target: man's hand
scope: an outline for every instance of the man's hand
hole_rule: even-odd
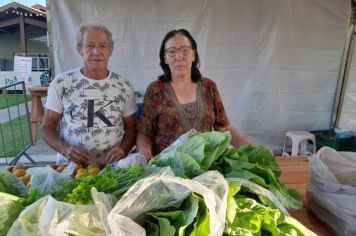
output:
[[[62,114],[56,112],[49,109],[46,109],[44,116],[44,119],[42,123],[41,130],[42,136],[49,146],[64,156],[69,160],[77,163],[86,162],[90,159],[89,151],[82,146],[76,145],[72,145],[68,143],[63,139],[61,138],[57,129],[60,120],[62,116]]]
[[[115,146],[108,152],[108,153],[105,160],[107,163],[111,163],[119,160],[125,158],[126,155],[123,149],[119,147]]]
[[[70,161],[80,164],[78,163],[86,163],[89,161],[90,157],[89,151],[85,148],[81,146],[74,145],[70,145],[70,146],[67,151],[65,156],[69,159],[67,160]]]

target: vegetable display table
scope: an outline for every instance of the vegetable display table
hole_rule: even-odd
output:
[[[275,157],[279,165],[280,165],[281,173],[280,181],[285,184],[290,188],[292,188],[296,190],[300,193],[304,203],[305,203],[306,199],[306,190],[309,183],[309,162],[307,157],[297,156],[299,157]],[[326,225],[316,218],[311,211],[304,207],[300,209],[296,210],[288,210],[291,215],[309,229],[318,235],[329,236],[333,235]]]

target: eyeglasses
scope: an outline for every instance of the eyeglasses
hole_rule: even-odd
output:
[[[184,56],[186,56],[191,52],[192,48],[191,46],[183,46],[179,48],[177,48],[173,47],[165,49],[166,55],[170,57],[174,57],[176,56],[178,52],[182,52],[180,53]]]

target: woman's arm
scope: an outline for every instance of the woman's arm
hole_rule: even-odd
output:
[[[235,147],[239,147],[245,144],[249,144],[250,143],[237,129],[230,125],[231,126],[225,127],[221,127],[216,130],[222,132],[229,131],[232,137],[231,142],[231,144]]]
[[[152,139],[148,136],[145,135],[140,132],[139,132],[137,136],[136,143],[137,148],[139,153],[143,155],[147,158],[147,160],[151,159],[153,157],[152,152]]]
[[[251,143],[247,140],[248,139],[244,137],[242,133],[240,133],[237,129],[230,125],[230,126],[226,128],[227,131],[231,131],[230,132],[232,136],[231,144],[235,147],[240,147],[242,145]]]

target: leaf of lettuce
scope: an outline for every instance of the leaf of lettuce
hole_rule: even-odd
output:
[[[302,203],[300,193],[293,189],[286,189],[288,188],[284,185],[280,185],[279,188],[280,189],[273,188],[275,187],[270,187],[269,190],[275,194],[284,205],[285,207],[289,208],[298,209],[302,207],[303,205],[303,201]]]
[[[247,170],[234,170],[230,172],[226,174],[225,173],[225,177],[232,178],[240,178],[250,180],[250,181],[255,183],[263,187],[267,188],[268,186],[265,181],[264,179],[259,176],[254,174]]]
[[[223,156],[226,158],[229,158],[234,160],[238,160],[246,162],[250,161],[249,160],[247,154],[240,149],[238,148],[230,148],[225,151]]]
[[[200,166],[194,158],[193,158],[189,155],[185,153],[180,152],[176,151],[173,155],[169,156],[165,156],[165,158],[154,158],[151,163],[152,164],[157,166],[162,167],[170,166],[175,175],[184,178],[192,178],[201,174],[205,172]]]
[[[173,227],[174,225],[176,232],[181,226],[185,225],[186,221],[186,217],[184,212],[180,210],[175,210],[177,211],[166,211],[168,212],[163,211],[159,211],[155,212],[147,213],[149,215],[154,216],[157,218],[164,218],[168,220]]]
[[[249,198],[239,197],[241,198],[235,198],[237,207],[236,210],[236,216],[232,223],[227,224],[225,228],[225,232],[231,235],[259,235],[262,229],[266,230],[269,232],[279,232],[277,225],[279,224],[279,220],[282,216],[282,213],[278,210],[263,206],[253,199]]]
[[[187,198],[182,206],[182,208],[185,214],[186,218],[186,220],[185,225],[181,226],[179,229],[178,235],[181,236],[187,235],[185,233],[185,232],[187,228],[193,221],[196,216],[197,216],[199,207],[199,198],[197,195],[193,194]]]
[[[238,193],[241,188],[241,184],[240,183],[230,182],[229,184],[229,188],[227,200],[227,207],[226,220],[228,223],[232,223],[235,218],[237,205],[235,201],[234,196]]]
[[[146,231],[146,234],[149,236],[157,236],[161,235],[159,233],[159,228],[157,224],[150,222],[152,221],[146,220],[143,223],[143,225]]]
[[[224,161],[225,166],[224,170],[228,172],[229,171],[234,170],[251,169],[254,167],[255,167],[255,165],[254,163],[250,163],[246,161],[236,160],[230,158],[226,158],[225,156]]]
[[[257,147],[250,145],[245,145],[244,148],[248,150],[248,153],[255,155],[261,155],[259,158],[260,160],[254,162],[247,162],[239,160],[236,160],[226,157],[226,153],[224,159],[224,176],[231,177],[247,179],[261,186],[266,188],[272,192],[278,197],[285,207],[290,208],[299,209],[302,205],[301,197],[298,192],[294,190],[290,190],[283,184],[279,182],[278,175],[281,172],[273,171],[270,167],[274,165],[275,162],[274,157],[270,157],[269,150],[263,147]],[[249,161],[256,159],[258,157],[252,157],[248,156]],[[269,161],[264,161],[265,158],[272,160]],[[268,163],[273,163],[269,165]]]
[[[196,135],[205,139],[207,143],[206,142],[204,153],[204,158],[202,162],[201,161],[201,166],[206,169],[209,169],[214,161],[220,156],[224,153],[229,146],[231,140],[231,136],[229,132],[227,132],[223,133],[215,131],[211,131],[213,132],[205,132],[196,134]]]
[[[189,155],[195,159],[199,164],[203,161],[204,157],[204,149],[206,141],[205,140],[203,137],[195,136],[191,136],[193,137],[189,137],[181,146],[177,148],[177,151],[188,154]]]
[[[168,236],[174,236],[176,231],[174,226],[171,225],[169,220],[165,218],[158,217],[154,215],[150,215],[158,221],[159,230],[159,234],[161,235]]]
[[[265,168],[268,168],[275,172],[276,177],[280,176],[279,166],[275,159],[273,154],[269,149],[262,145],[257,145],[249,144],[247,145],[243,145],[240,149],[247,154],[250,163],[257,163]]]
[[[293,236],[296,235],[295,233],[296,231],[298,236],[310,235],[308,236],[316,236],[316,234],[311,231],[298,221],[292,217],[288,216],[285,216],[284,218],[285,224],[279,225],[280,230],[282,235],[289,235]]]
[[[194,236],[209,235],[210,230],[209,225],[210,227],[210,216],[209,211],[205,204],[204,200],[200,197],[198,197],[199,199],[199,209],[194,226],[193,230],[189,233],[190,236]]]

